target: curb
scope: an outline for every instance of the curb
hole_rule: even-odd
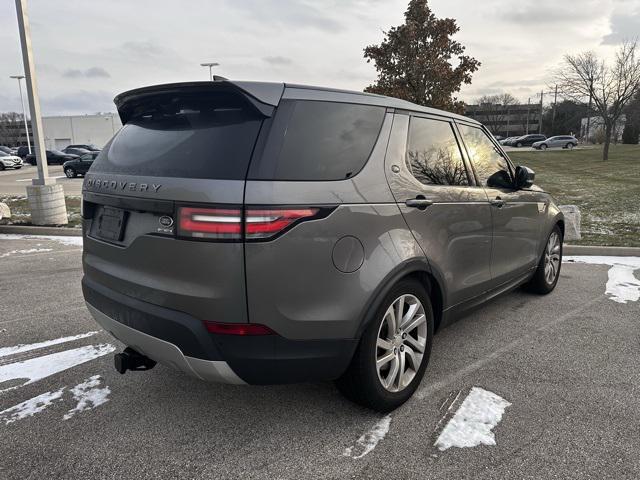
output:
[[[576,255],[599,256],[636,256],[640,257],[640,247],[626,247],[604,246],[588,246],[564,244],[563,247],[563,255]]]
[[[26,226],[15,225],[0,225],[0,233],[5,234],[39,235],[68,236],[82,236],[82,228],[56,227]]]

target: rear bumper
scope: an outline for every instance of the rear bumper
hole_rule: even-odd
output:
[[[339,377],[346,369],[358,344],[356,339],[290,340],[278,335],[251,336],[217,335],[209,333],[201,321],[187,314],[138,300],[111,290],[85,276],[82,281],[83,293],[87,306],[97,323],[126,345],[158,362],[207,381],[237,384],[274,384],[329,380]]]

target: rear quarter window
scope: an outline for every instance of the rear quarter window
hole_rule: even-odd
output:
[[[332,102],[291,100],[283,100],[279,106],[269,133],[261,159],[253,162],[249,174],[249,179],[264,180],[330,181],[350,178],[357,174],[365,165],[377,140],[385,115],[385,107]]]

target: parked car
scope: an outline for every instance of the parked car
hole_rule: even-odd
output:
[[[518,136],[511,136],[513,137],[508,137],[501,141],[500,142],[501,145],[506,146],[512,146],[512,142],[518,138],[520,137]]]
[[[505,137],[501,135],[494,135],[495,140],[499,142],[500,142],[505,139]]]
[[[56,150],[46,150],[47,164],[58,164],[62,165],[66,161],[75,159],[80,157],[78,155],[66,154],[60,151]],[[36,157],[35,153],[27,155],[26,162],[36,166]]]
[[[13,152],[11,148],[6,146],[1,146],[0,144],[0,152],[2,152],[11,155],[13,154]]]
[[[75,178],[78,174],[85,175],[93,163],[93,162],[100,152],[88,152],[73,160],[66,161],[63,165],[63,170],[65,174],[68,178]]]
[[[158,362],[205,380],[242,384],[293,383],[336,379],[338,387],[350,400],[379,411],[390,411],[405,402],[418,387],[427,367],[434,333],[474,306],[522,284],[543,295],[555,289],[561,266],[564,220],[552,197],[534,185],[534,172],[526,167],[515,167],[486,128],[473,119],[382,96],[277,83],[211,81],[152,86],[119,94],[115,102],[124,126],[94,162],[83,183],[83,296],[96,322],[127,346],[114,357],[117,371],[150,369]]]
[[[536,142],[542,141],[546,139],[546,136],[541,134],[530,134],[519,137],[511,142],[513,147],[514,146],[518,148],[526,146],[532,146]]]
[[[23,163],[21,158],[17,156],[9,154],[3,151],[0,151],[0,171],[7,169],[5,168],[19,169],[22,167]]]
[[[69,147],[67,147],[61,151],[66,154],[71,154],[81,156],[85,154],[90,152],[91,151],[83,148]]]
[[[556,136],[550,137],[542,141],[539,141],[532,144],[533,148],[545,150],[548,148],[560,148],[571,149],[578,145],[578,140],[573,136],[564,135],[566,136]]]
[[[21,159],[25,160],[27,156],[27,155],[31,154],[29,152],[29,147],[27,146],[19,146],[16,155],[20,157]]]
[[[94,144],[71,144],[73,145],[69,145],[65,148],[78,148],[87,150],[92,151],[98,151],[98,153],[101,149],[97,146]]]

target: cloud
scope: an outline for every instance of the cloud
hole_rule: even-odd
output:
[[[559,2],[552,0],[541,0],[525,4],[525,2],[518,2],[518,4],[511,4],[505,9],[501,15],[506,20],[520,24],[544,26],[551,24],[572,24],[578,21],[596,20],[601,14],[601,10],[602,6],[598,4],[598,0],[586,0],[577,4],[569,2]]]
[[[263,58],[264,61],[269,64],[275,66],[287,66],[292,64],[294,62],[289,58],[281,56],[268,56]]]
[[[110,78],[111,76],[104,68],[98,67],[92,67],[86,70],[74,69],[69,69],[65,70],[62,74],[63,77],[72,79],[79,78]]]
[[[632,40],[638,37],[640,30],[640,11],[634,13],[616,14],[612,14],[610,21],[611,32],[603,37],[602,44],[607,45],[615,45],[621,43],[626,40]]]
[[[115,107],[113,103],[114,94],[103,91],[93,91],[80,90],[51,97],[47,96],[41,96],[43,111],[50,112],[54,112],[57,114],[82,114],[100,112],[111,112],[115,111]]]

